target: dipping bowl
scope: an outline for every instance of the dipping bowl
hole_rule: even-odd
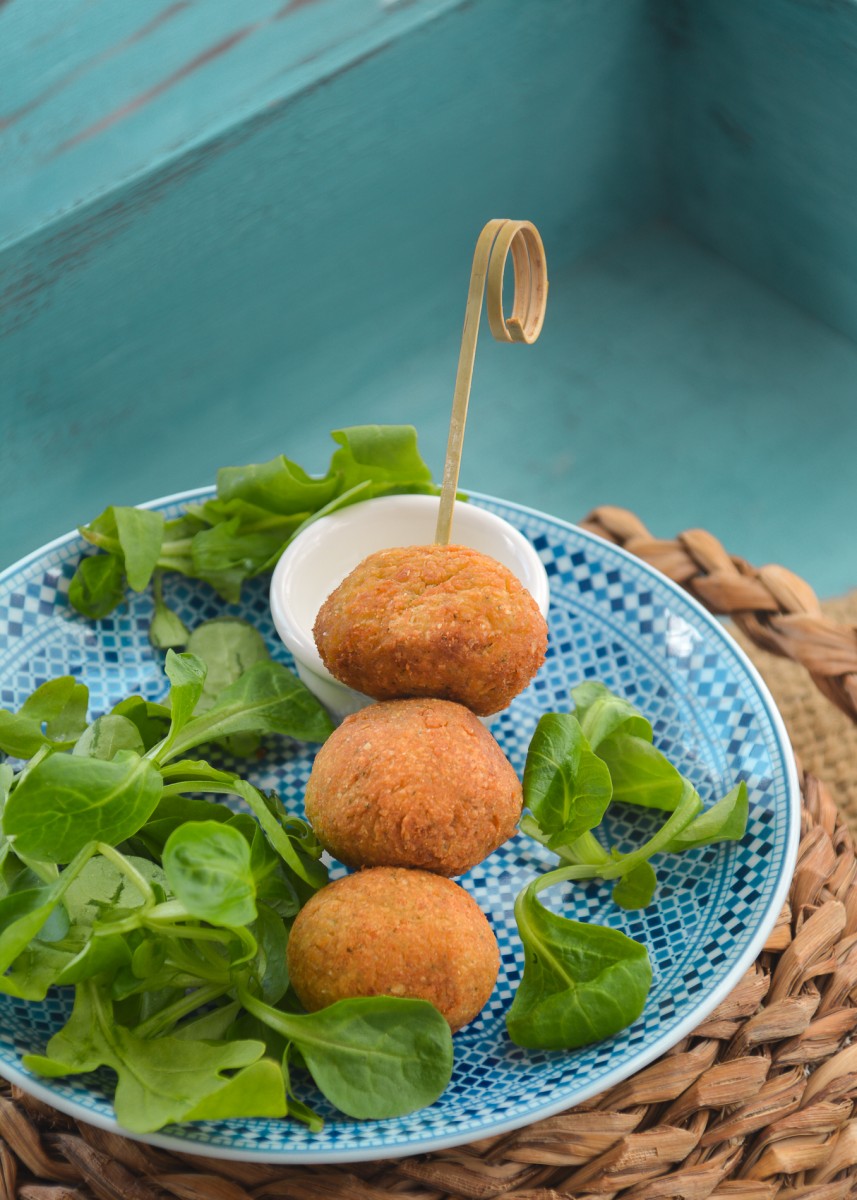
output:
[[[312,628],[323,601],[364,558],[378,550],[398,546],[429,544],[433,541],[439,503],[438,496],[407,494],[373,499],[349,506],[314,522],[298,535],[282,555],[272,576],[270,598],[273,620],[279,635],[294,658],[298,676],[338,721],[373,701],[336,680],[324,666],[313,639]],[[450,543],[469,546],[499,561],[512,571],[531,594],[543,615],[547,617],[549,598],[548,578],[543,564],[533,545],[507,521],[473,504],[459,501],[455,506]]]

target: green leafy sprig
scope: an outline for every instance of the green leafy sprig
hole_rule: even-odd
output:
[[[576,922],[550,911],[537,899],[540,892],[559,883],[597,879],[613,882],[613,900],[626,910],[649,906],[658,884],[650,859],[658,853],[677,853],[744,836],[748,814],[747,786],[743,781],[706,811],[697,791],[654,745],[652,725],[626,700],[594,681],[573,689],[574,713],[548,713],[541,717],[529,747],[523,783],[526,812],[521,822],[522,831],[557,854],[562,864],[533,881],[516,899],[515,916],[524,951],[524,975],[506,1019],[511,1039],[524,1047],[548,1049],[573,1048],[608,1036],[631,1024],[641,1013],[653,978],[646,947],[610,928]],[[611,803],[617,801],[668,812],[663,824],[645,843],[626,853],[604,847],[594,834]]]
[[[116,1075],[115,1107],[118,1121],[134,1133],[151,1132],[170,1122],[247,1116],[293,1117],[318,1130],[321,1119],[293,1094],[292,1069],[299,1061],[330,1101],[352,1117],[398,1116],[435,1101],[448,1083],[453,1058],[449,1026],[437,1009],[425,1002],[386,997],[343,1001],[318,1013],[302,1014],[289,987],[286,948],[290,924],[304,902],[328,879],[312,829],[240,775],[193,756],[203,746],[278,735],[322,742],[332,727],[325,711],[290,672],[261,653],[254,632],[239,622],[220,622],[191,634],[191,643],[208,652],[211,668],[197,654],[167,652],[165,670],[171,687],[163,705],[132,696],[87,724],[87,689],[69,677],[45,683],[16,713],[0,713],[0,748],[22,764],[0,763],[0,992],[39,1002],[53,986],[75,987],[72,1016],[41,1053],[25,1056],[26,1067],[51,1078],[109,1067]],[[218,796],[235,796],[247,811],[232,811]]]
[[[419,454],[415,430],[410,426],[361,425],[332,432],[337,445],[325,476],[315,479],[283,455],[264,463],[218,470],[216,498],[188,506],[179,518],[167,521],[161,513],[146,509],[112,506],[79,531],[100,553],[82,558],[70,585],[69,599],[74,608],[92,620],[104,617],[123,601],[128,587],[140,593],[154,580],[155,611],[149,639],[160,649],[185,645],[188,630],[164,602],[161,581],[163,572],[176,572],[209,583],[227,603],[238,602],[244,581],[272,570],[286,546],[306,526],[323,515],[362,500],[402,492],[434,493],[431,472]]]

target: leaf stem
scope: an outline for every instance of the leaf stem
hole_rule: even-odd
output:
[[[559,883],[601,877],[602,871],[600,865],[590,864],[579,864],[558,868],[548,872],[535,880],[529,886],[532,890],[534,896],[551,886]]]
[[[57,748],[51,744],[47,744],[41,746],[20,771],[15,775],[14,782],[16,788],[36,766],[53,752]]]
[[[592,832],[585,832],[570,845],[561,847],[550,847],[551,835],[543,831],[535,817],[529,813],[525,813],[520,822],[520,830],[535,841],[549,849],[559,857],[569,863],[578,865],[587,864],[605,864],[611,861],[610,855],[605,851]]]
[[[258,950],[256,941],[246,928],[239,926],[226,926],[215,928],[199,925],[179,924],[178,919],[191,916],[177,900],[170,900],[157,906],[145,915],[143,921],[146,927],[156,932],[196,941],[216,942],[222,945],[227,944],[230,938],[237,938],[245,950],[245,955],[234,961],[235,965],[253,958]]]
[[[112,862],[133,884],[143,897],[146,909],[154,907],[156,903],[156,896],[149,883],[131,862],[114,847],[106,843],[100,842],[96,844],[96,851]]]
[[[212,969],[208,970],[206,964],[193,957],[179,939],[171,939],[171,944],[168,953],[168,961],[200,979],[207,980],[211,983],[228,982],[231,977],[223,962],[213,959],[211,955],[211,944],[203,941],[193,948],[199,951],[200,956],[205,958]]]
[[[228,990],[229,984],[213,984],[193,990],[172,1003],[135,1027],[131,1033],[142,1039],[161,1036],[168,1029],[190,1013],[218,998]]]

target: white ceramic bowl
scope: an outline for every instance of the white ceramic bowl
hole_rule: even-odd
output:
[[[291,543],[280,559],[272,577],[270,597],[273,620],[280,637],[294,657],[298,675],[337,721],[372,702],[369,698],[337,681],[322,663],[311,632],[321,604],[341,581],[371,552],[396,546],[429,544],[433,541],[439,502],[439,497],[407,494],[369,500],[345,508],[313,523]],[[491,556],[511,570],[529,591],[546,618],[549,604],[549,586],[545,568],[532,544],[507,521],[470,503],[456,503],[450,542],[465,545]]]

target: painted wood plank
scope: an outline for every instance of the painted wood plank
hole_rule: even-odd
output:
[[[246,0],[140,0],[66,0],[48,5],[41,0],[6,0],[0,6],[0,182],[0,246],[136,176],[162,165],[188,148],[288,98],[302,88],[460,4],[462,0]]]
[[[822,595],[840,594],[857,581],[857,545],[841,519],[853,506],[853,447],[857,441],[857,349],[854,344],[671,228],[657,226],[617,240],[600,255],[553,272],[547,323],[536,347],[481,345],[477,358],[462,477],[462,486],[500,494],[574,520],[598,502],[626,504],[665,537],[691,525],[712,529],[730,549],[757,563],[779,561],[807,577]],[[329,430],[354,421],[414,421],[425,455],[440,473],[460,330],[416,304],[382,343],[352,343],[340,328],[332,332],[326,348],[290,357],[270,376],[254,372],[236,384],[232,366],[212,345],[211,352],[226,375],[223,388],[201,396],[189,374],[134,395],[70,399],[63,422],[32,394],[26,421],[13,423],[14,470],[5,462],[0,565],[98,511],[108,501],[132,503],[213,478],[217,465],[262,460],[281,450],[312,470],[323,471],[330,451]],[[421,345],[415,331],[420,322],[432,329],[432,341]]]
[[[0,473],[13,504],[0,507],[0,558],[4,560],[90,516],[106,502],[128,502],[207,481],[224,461],[275,453],[306,432],[300,451],[313,466],[334,423],[376,419],[370,393],[391,367],[419,360],[442,338],[459,336],[472,246],[485,219],[498,213],[524,214],[539,223],[553,270],[660,211],[659,46],[644,0],[591,0],[570,6],[549,0],[475,0],[390,43],[369,58],[181,155],[7,249],[0,261],[0,397]],[[399,420],[418,420],[406,380],[397,375]],[[450,391],[444,385],[433,402],[445,414]]]
[[[668,158],[672,212],[682,227],[719,253],[850,336],[857,337],[857,6],[850,0],[673,0],[667,12],[671,93]]]
[[[830,593],[855,582],[857,553],[819,537],[849,506],[857,357],[854,346],[668,231],[636,236],[579,267],[580,255],[671,208],[688,229],[745,269],[853,334],[856,295],[854,204],[855,5],[831,0],[574,1],[475,0],[399,10],[409,24],[391,38],[375,37],[389,14],[374,6],[374,34],[361,0],[324,0],[289,17],[320,50],[302,64],[287,56],[299,43],[256,29],[184,75],[214,32],[225,42],[247,23],[270,22],[274,3],[169,5],[58,0],[50,28],[26,27],[50,95],[2,133],[26,168],[0,174],[8,243],[0,255],[0,464],[6,499],[0,511],[0,564],[89,517],[107,501],[130,502],[210,480],[221,463],[264,458],[281,449],[315,469],[324,466],[328,429],[354,420],[413,420],[439,468],[469,254],[484,218],[502,212],[533,216],[546,235],[553,280],[548,326],[537,350],[491,347],[479,358],[464,482],[573,517],[600,500],[628,503],[665,532],[692,521],[710,527],[750,558],[778,557]],[[60,170],[42,164],[40,121],[58,143],[117,109],[124,114],[68,148]],[[96,64],[64,84],[86,11],[112,14],[86,42]],[[352,13],[355,35],[326,43],[311,14]],[[0,102],[8,109],[9,25],[0,24]],[[20,55],[15,85],[21,105],[38,99]],[[36,0],[5,0],[0,22],[30,10]],[[159,87],[152,64],[172,83],[135,108],[133,97]],[[665,137],[665,81],[672,88],[670,136]]]

